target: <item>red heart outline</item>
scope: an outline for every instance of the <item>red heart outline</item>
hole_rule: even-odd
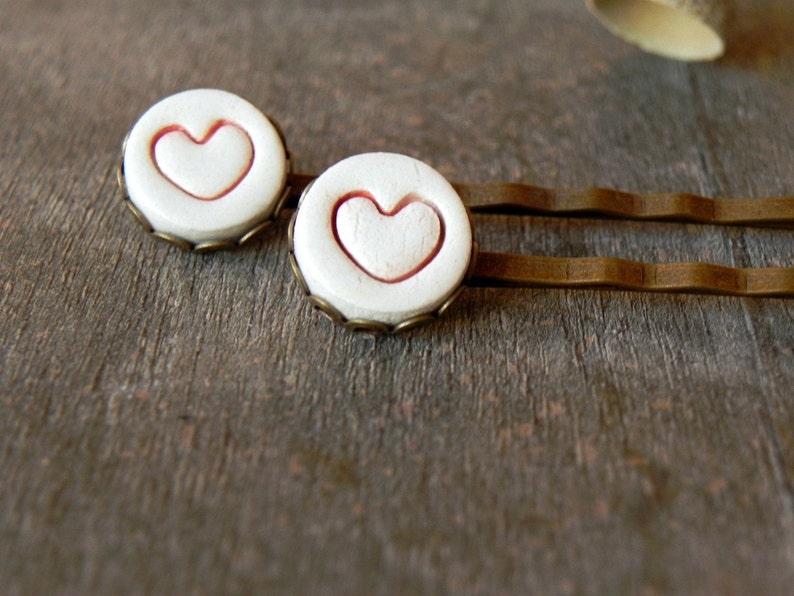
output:
[[[407,195],[400,200],[391,211],[385,211],[372,194],[366,191],[352,191],[339,198],[332,209],[331,224],[334,237],[337,244],[345,254],[356,266],[373,279],[384,283],[395,284],[409,279],[417,274],[433,261],[440,251],[444,242],[446,230],[442,214],[434,204],[414,194]],[[392,217],[396,215],[409,205],[416,203],[420,203],[430,208],[438,218],[440,228],[437,243],[424,260],[408,272],[396,278],[386,278],[380,277],[367,270],[350,252],[341,240],[336,223],[339,210],[344,203],[355,198],[362,198],[370,201],[381,215],[388,217]]]
[[[197,139],[182,125],[175,124],[164,127],[153,137],[150,147],[150,157],[160,175],[175,187],[186,194],[198,200],[211,201],[224,197],[233,191],[249,173],[253,165],[255,154],[255,147],[249,134],[242,126],[230,121],[222,119],[215,121],[203,138]],[[231,185],[218,194],[210,197],[199,196],[182,187],[163,172],[156,159],[155,148],[158,142],[165,136],[175,132],[183,134],[195,144],[204,145],[210,141],[219,130],[226,126],[234,127],[244,134],[250,146],[251,152],[251,157],[240,175]]]

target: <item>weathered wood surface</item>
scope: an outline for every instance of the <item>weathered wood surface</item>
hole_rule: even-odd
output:
[[[283,0],[162,3],[108,0],[0,2],[0,392],[0,585],[3,593],[584,593],[790,593],[794,582],[794,301],[547,290],[471,289],[440,323],[402,337],[372,339],[337,328],[312,312],[290,276],[285,237],[287,218],[242,250],[198,256],[152,240],[140,231],[117,198],[114,171],[122,138],[137,116],[157,99],[181,89],[210,85],[239,93],[279,119],[301,171],[317,171],[350,154],[370,150],[398,151],[421,157],[457,181],[511,180],[558,186],[608,185],[636,191],[690,191],[728,197],[794,194],[794,5],[788,0],[742,2],[727,57],[716,64],[684,65],[649,56],[613,37],[576,0],[463,0],[447,3]],[[600,255],[649,260],[709,260],[735,266],[794,265],[793,234],[781,231],[488,216],[474,220],[482,248],[559,256]]]

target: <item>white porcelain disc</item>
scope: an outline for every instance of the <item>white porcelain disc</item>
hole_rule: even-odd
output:
[[[247,101],[229,92],[210,89],[196,89],[182,92],[163,99],[142,115],[129,133],[123,158],[125,184],[131,201],[157,232],[168,234],[195,244],[210,242],[236,241],[259,224],[274,216],[285,185],[288,169],[286,150],[276,128],[263,114]]]
[[[370,153],[347,158],[328,169],[309,187],[301,199],[294,221],[293,248],[295,259],[310,293],[326,301],[348,319],[365,320],[395,325],[417,316],[435,312],[461,284],[469,266],[472,250],[472,231],[467,211],[452,186],[436,171],[422,162],[407,156],[388,153]]]

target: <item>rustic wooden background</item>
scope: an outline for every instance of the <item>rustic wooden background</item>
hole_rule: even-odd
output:
[[[0,1],[0,408],[0,591],[7,594],[222,593],[425,594],[790,593],[794,582],[794,301],[549,290],[471,289],[439,324],[403,336],[378,338],[352,334],[312,312],[290,275],[285,234],[287,217],[243,249],[197,256],[151,239],[138,228],[118,198],[114,173],[123,137],[138,115],[162,96],[199,85],[227,89],[246,97],[282,123],[300,171],[316,172],[349,155],[382,148],[422,158],[456,181],[516,181],[555,186],[609,185],[636,191],[681,190],[726,197],[794,194],[794,5],[788,0],[746,0],[739,4],[728,56],[714,64],[687,65],[649,56],[608,34],[578,0],[339,1],[326,4],[310,0],[146,2],[142,0]],[[651,260],[707,260],[735,266],[794,265],[792,232],[483,215],[474,222],[483,249],[565,256],[599,255]]]

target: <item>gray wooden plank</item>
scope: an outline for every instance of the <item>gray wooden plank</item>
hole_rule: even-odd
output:
[[[158,7],[145,2],[2,2],[0,29],[0,297],[2,346],[0,440],[0,579],[9,593],[406,593],[786,593],[794,577],[794,326],[790,301],[550,290],[470,289],[439,324],[402,337],[374,338],[350,334],[312,313],[292,279],[287,260],[286,217],[244,249],[209,255],[189,255],[144,236],[119,203],[112,178],[121,140],[136,116],[159,97],[184,88],[209,85],[236,91],[278,118],[286,131],[299,170],[315,172],[350,154],[367,150],[398,150],[426,159],[455,181],[515,180],[546,185],[611,185],[638,191],[681,190],[736,196],[791,194],[794,188],[793,55],[788,43],[794,12],[786,1],[740,2],[734,50],[718,64],[688,66],[645,55],[609,35],[577,1],[408,3],[190,2]],[[480,216],[475,219],[478,241],[485,249],[556,255],[596,254],[652,260],[701,259],[744,266],[791,265],[794,248],[786,231]]]

